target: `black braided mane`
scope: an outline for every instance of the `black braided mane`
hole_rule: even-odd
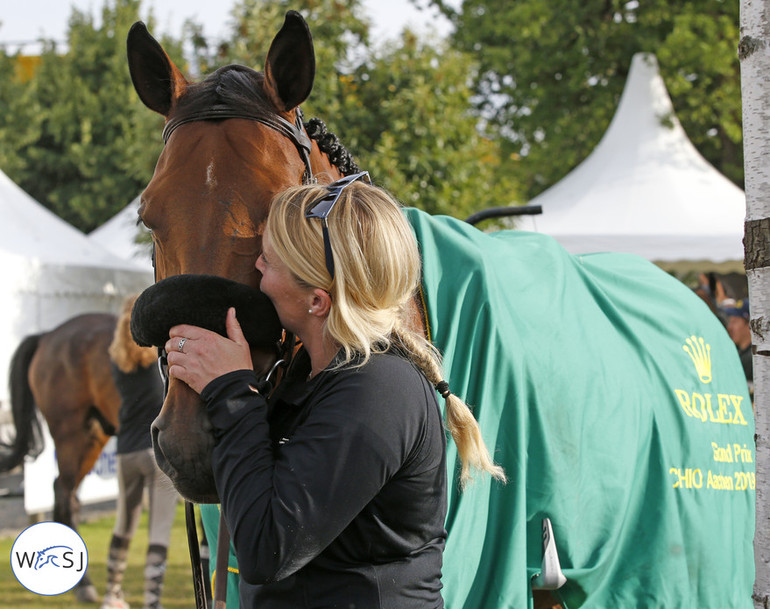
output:
[[[360,171],[359,167],[351,155],[340,142],[338,137],[334,134],[329,132],[326,125],[321,119],[313,118],[308,121],[305,126],[308,135],[311,139],[316,141],[321,152],[327,154],[331,162],[345,175],[349,175]]]

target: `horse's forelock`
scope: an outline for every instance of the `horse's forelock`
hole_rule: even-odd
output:
[[[219,69],[208,78],[215,78],[217,93],[225,97],[229,96],[250,97],[257,93],[259,98],[264,99],[261,94],[264,77],[262,73],[247,67],[235,64],[232,64]]]
[[[201,81],[190,85],[184,95],[179,101],[177,108],[179,114],[197,113],[218,105],[230,107],[234,109],[266,112],[274,112],[263,92],[262,84],[264,80],[263,74],[245,66],[231,64],[218,69]]]

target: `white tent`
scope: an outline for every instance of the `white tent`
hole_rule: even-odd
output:
[[[12,354],[25,336],[49,330],[67,319],[84,312],[117,312],[125,296],[142,290],[152,282],[152,274],[134,263],[118,258],[38,203],[0,171],[0,263],[3,269],[3,287],[0,294],[0,400],[5,404],[7,397],[7,372]]]
[[[142,225],[137,225],[140,197],[138,196],[122,210],[101,226],[89,233],[88,237],[121,259],[128,260],[151,273],[153,273],[151,243],[147,242],[138,242],[137,238],[142,234],[149,235],[149,231]]]
[[[516,223],[518,228],[546,233],[554,237],[571,253],[584,253],[606,251],[635,253],[669,268],[683,262],[700,264],[699,268],[742,268],[744,221],[746,210],[744,193],[707,162],[690,142],[676,117],[654,55],[640,53],[634,56],[626,85],[617,110],[606,133],[591,154],[562,180],[530,201],[529,205],[542,205],[543,215],[525,217]]]

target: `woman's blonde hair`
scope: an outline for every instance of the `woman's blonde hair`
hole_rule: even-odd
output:
[[[130,320],[133,307],[138,295],[133,295],[124,299],[111,344],[108,349],[108,353],[111,359],[122,372],[129,373],[136,371],[140,367],[145,368],[153,364],[158,356],[155,349],[151,347],[141,347],[133,340],[130,329]]]
[[[301,286],[321,288],[330,294],[332,304],[324,328],[325,334],[343,349],[345,356],[340,365],[349,365],[352,359],[359,357],[362,366],[373,353],[385,352],[393,345],[406,354],[445,398],[447,425],[455,441],[462,463],[460,478],[461,486],[471,479],[471,469],[486,471],[499,480],[506,480],[502,468],[494,464],[484,443],[477,422],[466,404],[451,393],[443,379],[440,355],[419,329],[410,324],[409,306],[419,288],[421,264],[417,243],[400,205],[384,190],[358,181],[345,187],[327,220],[330,246],[333,253],[334,279],[327,270],[321,219],[304,217],[311,205],[329,192],[324,185],[307,185],[290,188],[274,197],[266,225],[273,249]]]

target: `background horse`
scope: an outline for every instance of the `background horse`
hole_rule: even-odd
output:
[[[9,379],[10,398],[16,434],[12,445],[4,447],[0,457],[0,471],[7,471],[22,463],[26,456],[39,454],[42,439],[37,414],[38,408],[45,420],[54,443],[59,474],[54,483],[54,520],[77,529],[79,506],[76,491],[82,480],[93,466],[110,436],[116,433],[120,400],[111,373],[108,352],[117,321],[116,316],[106,313],[94,313],[76,316],[50,331],[25,338],[16,350],[11,361]],[[98,597],[87,573],[75,589],[78,600],[97,602]]]
[[[570,256],[548,236],[510,231],[487,235],[459,221],[406,210],[423,254],[424,317],[415,305],[414,316],[443,353],[453,391],[472,404],[486,440],[511,479],[506,488],[481,479],[462,493],[450,488],[443,589],[448,608],[498,609],[531,605],[533,584],[540,585],[542,523],[549,517],[567,582],[558,594],[568,607],[649,606],[750,607],[753,576],[753,427],[745,381],[733,346],[719,322],[688,288],[642,259],[620,255]],[[216,275],[241,284],[258,299],[259,276],[254,267],[271,196],[282,189],[318,175],[331,181],[347,171],[313,136],[318,123],[303,125],[299,106],[311,92],[315,68],[312,39],[302,16],[290,10],[268,53],[264,74],[237,65],[222,68],[198,84],[189,82],[140,23],[128,33],[130,75],[144,104],[166,117],[165,146],[139,209],[141,220],[152,230],[159,282],[149,290],[147,311],[131,321],[137,343],[163,345],[170,325],[193,320],[213,329],[225,318],[222,304],[207,321],[194,310],[196,290],[207,285],[198,275]],[[183,496],[202,503],[218,501],[210,469],[212,440],[204,408],[193,390],[172,379],[166,401],[152,431],[157,460]],[[248,337],[258,374],[267,370],[275,359],[275,344]],[[177,310],[158,327],[154,319],[173,303]],[[450,445],[449,474],[458,462]]]

